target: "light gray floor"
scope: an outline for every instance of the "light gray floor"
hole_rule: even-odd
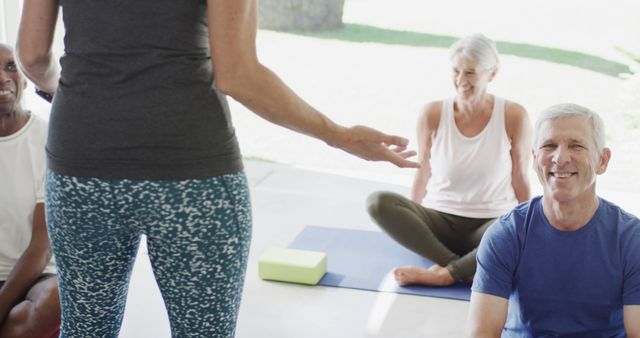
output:
[[[300,169],[284,165],[253,161],[246,161],[246,169],[251,187],[254,219],[253,239],[236,338],[268,337],[281,338],[297,337],[314,338],[403,337],[463,337],[465,329],[464,321],[468,306],[468,302],[317,286],[312,287],[259,280],[257,272],[257,258],[270,246],[287,246],[307,224],[370,230],[377,230],[364,211],[364,200],[369,193],[378,190],[389,190],[406,193],[408,188]],[[145,246],[142,246],[134,269],[121,338],[170,337],[167,317],[158,289],[153,279]]]
[[[313,287],[282,283],[261,281],[257,273],[257,258],[270,246],[286,247],[306,224],[369,230],[377,230],[364,210],[364,202],[369,193],[378,190],[389,190],[407,194],[408,188],[384,183],[296,168],[286,165],[255,161],[246,161],[246,170],[251,187],[254,219],[253,239],[236,338],[356,338],[365,337],[404,338],[423,337],[456,338],[465,336],[468,303],[461,301],[318,286]],[[142,245],[134,269],[121,338],[170,337],[168,322],[163,303],[151,272],[146,247]],[[608,189],[607,179],[597,187],[601,196],[615,202],[629,212],[639,214],[640,208],[635,200],[637,193]],[[532,178],[534,193],[539,194],[538,182]]]

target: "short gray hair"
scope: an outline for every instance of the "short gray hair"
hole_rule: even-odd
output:
[[[481,34],[475,34],[461,38],[452,44],[449,49],[450,54],[450,58],[452,61],[455,56],[460,55],[477,62],[486,70],[493,70],[497,69],[499,65],[498,52],[494,41]]]
[[[564,103],[551,106],[540,113],[535,124],[535,134],[534,145],[539,147],[540,138],[540,134],[542,130],[542,125],[546,122],[561,118],[578,117],[583,117],[589,120],[591,125],[592,137],[598,153],[600,156],[605,148],[605,130],[604,123],[599,114],[585,107],[576,104],[568,103]]]

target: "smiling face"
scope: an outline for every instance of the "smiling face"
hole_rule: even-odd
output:
[[[479,62],[468,58],[460,54],[457,54],[452,59],[452,77],[455,88],[459,97],[465,99],[482,96],[486,92],[487,84],[494,78],[496,71],[494,70],[485,70]]]
[[[594,199],[596,195],[595,188],[596,176],[605,172],[610,158],[610,150],[606,148],[599,155],[594,141],[591,123],[588,118],[580,116],[572,116],[548,120],[543,123],[538,131],[538,143],[533,151],[534,161],[534,168],[544,189],[544,197],[562,203],[573,202],[583,203]]]
[[[6,46],[0,44],[0,116],[4,116],[13,114],[20,110],[20,99],[26,83],[22,75],[18,69],[13,53],[13,51]]]

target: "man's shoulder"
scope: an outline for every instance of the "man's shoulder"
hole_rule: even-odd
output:
[[[638,217],[623,209],[619,206],[607,200],[600,197],[601,207],[603,208],[603,212],[601,215],[601,221],[606,220],[607,223],[618,228],[619,231],[624,232],[631,232],[628,234],[636,234],[640,235],[640,220]]]
[[[46,134],[48,130],[48,121],[47,121],[41,117],[33,113],[32,113],[30,117],[32,119],[31,126],[33,132],[35,133],[42,134],[46,135]]]
[[[27,142],[33,147],[39,150],[42,148],[43,152],[45,147],[48,131],[48,121],[37,115],[31,112],[29,119],[28,125],[26,126],[25,135]]]
[[[536,197],[528,201],[523,202],[507,213],[499,217],[487,231],[483,237],[487,237],[487,241],[496,241],[500,242],[505,241],[516,243],[523,239],[526,235],[531,217],[531,212],[535,210],[537,203],[539,203],[539,197]]]
[[[509,212],[499,217],[497,223],[502,224],[506,226],[513,227],[520,227],[525,226],[526,220],[530,218],[532,212],[535,211],[536,206],[540,203],[541,196],[537,196],[527,201],[521,203]]]
[[[597,238],[609,238],[616,251],[621,253],[623,257],[635,257],[631,259],[637,261],[640,257],[640,219],[636,216],[626,211],[617,205],[600,197],[602,212],[599,213],[598,226],[594,228],[598,233]]]

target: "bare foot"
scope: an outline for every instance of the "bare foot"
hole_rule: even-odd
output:
[[[453,284],[455,280],[451,275],[447,269],[436,264],[427,269],[413,266],[402,266],[394,269],[393,273],[396,280],[400,286],[415,284],[434,286],[444,286]]]

